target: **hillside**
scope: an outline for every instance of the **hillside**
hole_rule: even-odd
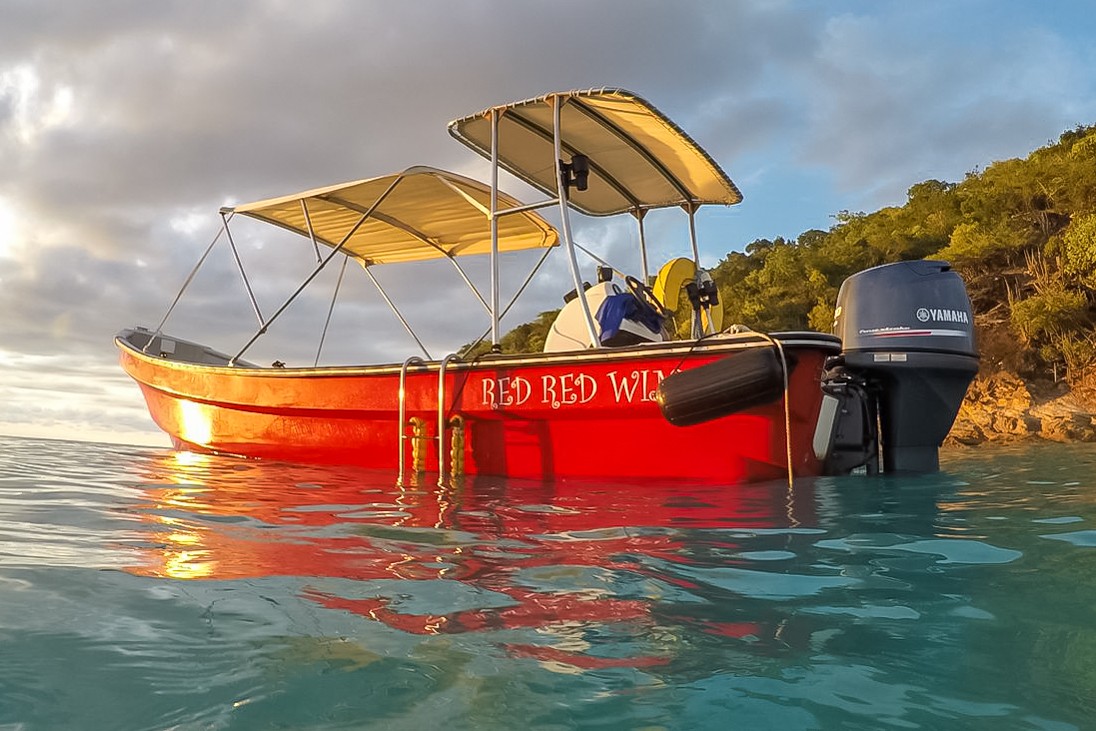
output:
[[[893,261],[926,258],[949,260],[967,283],[975,313],[975,326],[982,357],[981,369],[951,437],[961,443],[1035,435],[1050,438],[1096,440],[1096,330],[1096,125],[1067,131],[1059,139],[1021,159],[999,161],[969,173],[960,183],[927,180],[909,188],[906,204],[869,213],[842,211],[829,231],[809,230],[794,240],[760,239],[726,255],[712,271],[725,312],[724,323],[742,323],[761,331],[809,329],[830,331],[834,304],[841,281],[858,270]],[[547,313],[509,333],[502,345],[510,351],[537,349],[555,313]],[[688,323],[688,313],[680,311],[676,322]]]

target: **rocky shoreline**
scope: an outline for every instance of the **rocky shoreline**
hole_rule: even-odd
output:
[[[1096,442],[1096,378],[1081,379],[1075,384],[1028,381],[1009,371],[999,371],[988,375],[981,375],[972,383],[945,444],[952,446],[1009,442],[1030,439],[1042,439],[1060,442]]]

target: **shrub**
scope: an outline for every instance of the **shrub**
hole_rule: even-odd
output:
[[[1077,278],[1079,282],[1090,289],[1096,289],[1096,214],[1091,214],[1073,221],[1062,234],[1063,269]]]

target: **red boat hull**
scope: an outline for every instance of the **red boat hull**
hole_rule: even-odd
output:
[[[444,381],[444,413],[447,426],[443,446],[446,471],[549,480],[572,478],[666,479],[735,482],[780,478],[788,471],[784,404],[782,399],[692,427],[676,427],[665,421],[655,400],[656,386],[671,372],[698,367],[747,348],[771,347],[755,335],[717,339],[699,345],[665,344],[624,349],[481,359],[473,363],[450,363]],[[180,448],[294,462],[355,465],[394,470],[411,465],[412,438],[400,442],[400,433],[411,436],[411,427],[398,423],[400,366],[293,369],[222,367],[181,362],[145,354],[120,337],[121,365],[140,385],[153,419]],[[780,336],[786,351],[796,363],[789,376],[788,398],[793,469],[797,475],[818,475],[822,467],[811,446],[821,401],[820,378],[825,358],[836,353],[839,345],[832,337],[806,333]],[[438,411],[439,363],[409,369],[406,379],[405,415],[423,423],[424,464],[427,471],[438,471]],[[456,464],[451,453],[453,433],[458,431]]]

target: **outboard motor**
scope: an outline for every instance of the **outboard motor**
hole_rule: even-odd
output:
[[[972,308],[962,279],[943,261],[907,261],[872,268],[848,277],[839,290],[833,331],[842,339],[843,351],[828,370],[823,385],[826,395],[814,447],[821,458],[824,453],[829,473],[841,473],[863,464],[874,472],[880,446],[884,472],[933,472],[939,469],[938,449],[949,432],[968,387],[977,372],[979,359],[974,340]]]

